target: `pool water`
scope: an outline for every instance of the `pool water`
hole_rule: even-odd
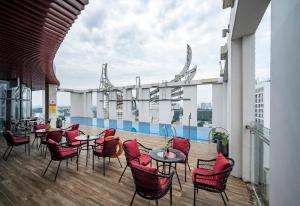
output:
[[[175,136],[188,138],[192,141],[197,141],[207,142],[208,138],[209,132],[211,128],[203,127],[190,127],[181,125],[161,124],[155,124],[143,122],[134,122],[122,120],[118,120],[102,119],[96,118],[76,117],[66,118],[68,124],[69,123],[73,124],[77,123],[82,125],[89,126],[97,128],[113,128],[124,131],[143,134],[154,135],[163,137],[168,136],[166,137],[171,137]]]

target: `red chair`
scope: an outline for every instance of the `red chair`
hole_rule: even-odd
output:
[[[188,161],[188,157],[190,149],[190,143],[189,139],[177,137],[174,137],[169,140],[169,141],[171,144],[171,148],[176,149],[180,151],[185,154],[185,159],[181,162],[179,162],[185,164],[185,183],[186,181],[186,175],[187,165],[190,171],[191,171]],[[177,166],[175,163],[175,167]]]
[[[7,147],[8,146],[3,155],[2,157],[6,162],[8,158],[13,148],[13,147],[23,145],[25,145],[25,153],[26,151],[26,144],[28,148],[28,153],[30,156],[30,138],[26,136],[24,137],[17,137],[9,130],[5,130],[3,133],[3,135],[7,143]]]
[[[81,146],[87,144],[87,141],[78,141],[74,139],[81,134],[85,134],[79,130],[72,130],[70,131],[66,131],[65,136],[66,134],[67,144],[70,147],[79,147],[81,150]]]
[[[100,133],[99,136],[103,135],[103,138],[98,138],[100,139],[95,140],[95,145],[99,145],[103,144],[105,138],[110,136],[114,136],[116,132],[117,131],[113,128],[109,128],[111,129],[107,129]]]
[[[38,149],[41,145],[43,139],[45,139],[46,135],[46,131],[42,132],[37,132],[37,130],[45,130],[49,127],[48,126],[47,124],[37,124],[39,125],[34,125],[34,135],[35,133],[34,139],[31,146],[33,146],[33,145],[36,140],[36,139],[40,139],[40,146],[39,144]]]
[[[156,205],[158,205],[158,199],[162,198],[163,197],[170,191],[170,205],[172,205],[172,177],[173,179],[174,172],[173,172],[169,175],[162,175],[158,174],[158,170],[155,168],[148,167],[141,165],[136,162],[131,164],[131,168],[132,174],[134,181],[135,187],[135,191],[132,199],[130,205],[131,206],[133,203],[136,193],[140,195],[142,197],[149,200],[154,200],[156,201]]]
[[[144,146],[135,139],[133,140],[127,140],[124,142],[123,143],[123,149],[125,154],[126,160],[126,165],[124,170],[119,180],[119,182],[120,182],[128,166],[129,166],[134,162],[144,166],[151,164],[152,166],[152,159],[148,154],[151,149]],[[141,153],[141,151],[143,152],[145,153]],[[139,147],[140,145],[141,149]]]
[[[226,158],[220,153],[218,155],[216,159],[208,160],[204,160],[198,159],[197,164],[197,168],[194,169],[192,173],[192,179],[194,186],[194,206],[196,205],[196,192],[198,192],[198,189],[201,189],[212,192],[219,193],[221,196],[225,206],[227,205],[222,193],[224,193],[227,200],[228,201],[229,201],[228,197],[225,191],[228,177],[229,177],[234,165],[234,160],[230,158]]]
[[[56,143],[60,143],[63,135],[63,131],[61,130],[51,130],[47,131],[46,139],[42,140],[41,144],[45,146],[46,146],[47,144],[49,139],[50,139],[56,142]],[[44,150],[42,146],[41,152],[43,153],[43,149],[45,153],[44,155],[45,155],[46,158],[46,154],[47,152],[46,147],[44,148]]]
[[[54,181],[56,181],[56,180],[60,166],[62,160],[67,160],[73,157],[77,156],[77,162],[76,160],[77,166],[77,172],[78,170],[78,154],[76,149],[68,148],[64,148],[62,147],[56,142],[51,139],[48,139],[47,144],[49,150],[51,154],[51,159],[46,168],[43,174],[43,176],[45,175],[52,161],[59,161]]]
[[[95,156],[104,158],[103,159],[103,174],[105,177],[105,158],[107,157],[109,158],[113,156],[114,155],[118,160],[121,167],[122,169],[122,165],[116,153],[117,153],[117,147],[119,139],[118,137],[117,137],[110,140],[104,140],[102,146],[96,147],[94,148],[93,153],[93,170],[94,168],[94,158]]]

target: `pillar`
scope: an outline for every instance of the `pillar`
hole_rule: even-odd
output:
[[[45,116],[45,120],[51,120],[51,122],[50,123],[52,128],[56,128],[57,110],[57,85],[51,84],[46,84],[45,87],[45,91],[43,97],[45,98],[44,105]]]
[[[300,181],[299,174],[300,170],[299,157],[299,148],[300,142],[299,133],[300,111],[300,97],[299,93],[300,83],[299,79],[300,75],[299,63],[300,43],[300,0],[288,0],[284,1],[276,0],[272,0],[271,13],[271,103],[270,122],[271,134],[270,157],[271,161],[270,184],[270,205],[278,206],[283,205],[299,205],[299,189]]]
[[[115,128],[116,130],[117,126],[117,92],[114,90],[109,92],[109,127],[111,128]]]
[[[142,133],[150,133],[150,119],[151,121],[150,112],[150,89],[148,88],[140,88],[139,91],[139,99],[138,97],[139,103],[138,101],[139,109],[138,107],[139,115],[139,131]]]
[[[163,88],[159,88],[159,134],[162,136],[166,135],[165,127],[167,130],[168,135],[171,135],[171,122],[173,117],[173,113],[171,109],[171,88],[167,87]]]
[[[183,128],[183,136],[187,138],[197,139],[197,86],[184,86],[183,89],[183,95],[184,99],[190,99],[188,100],[183,100],[183,116],[182,120]],[[190,128],[189,125],[189,120],[190,122]],[[189,118],[189,117],[191,117],[190,121]]]
[[[225,83],[221,84],[213,84],[212,87],[212,127],[221,127],[226,128],[226,114],[227,102],[226,98],[227,94],[226,85]]]
[[[96,102],[97,108],[97,127],[104,128],[104,96],[103,92],[99,91],[101,92],[97,92],[97,104]]]
[[[123,116],[122,114],[123,120],[123,129],[126,131],[131,131],[132,127],[132,89],[123,89]]]

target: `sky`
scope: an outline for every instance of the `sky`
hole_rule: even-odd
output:
[[[132,0],[122,1],[90,0],[89,4],[84,9],[69,31],[59,49],[54,61],[56,69],[56,74],[60,82],[60,88],[66,88],[83,89],[99,87],[99,83],[102,63],[108,63],[108,75],[111,82],[116,86],[122,86],[135,83],[135,76],[141,76],[141,84],[162,82],[164,80],[170,80],[183,68],[186,58],[186,45],[190,44],[193,54],[191,67],[197,64],[198,68],[195,79],[219,77],[219,70],[220,46],[226,42],[226,38],[222,38],[221,31],[229,24],[230,9],[222,10],[222,1],[200,0],[166,0],[162,1]],[[211,86],[207,86],[198,88],[198,102],[211,102]],[[70,105],[70,96],[63,93],[58,93],[57,105]],[[262,74],[267,66],[264,59],[265,51],[256,58],[265,62],[257,64]],[[41,105],[41,93],[36,91],[33,95],[33,105]],[[264,25],[260,32],[264,42],[268,35],[264,33],[269,27]],[[267,47],[261,46],[264,50]]]

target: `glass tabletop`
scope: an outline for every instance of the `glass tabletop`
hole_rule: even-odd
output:
[[[93,135],[87,136],[89,135],[80,135],[76,137],[75,136],[75,140],[80,141],[90,141],[95,140],[101,138],[99,136]]]
[[[181,151],[171,148],[169,148],[169,152],[167,153],[164,148],[154,148],[156,149],[152,149],[149,154],[151,157],[153,159],[157,161],[169,163],[174,163],[179,162],[183,160],[184,160],[185,156]]]

